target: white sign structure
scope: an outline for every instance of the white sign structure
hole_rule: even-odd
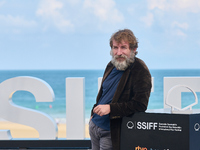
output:
[[[181,111],[185,111],[187,109],[192,109],[192,106],[196,105],[198,103],[198,99],[196,93],[196,92],[200,92],[200,77],[164,77],[164,108],[168,108],[171,106],[173,110],[172,110],[173,112],[175,107],[181,114]],[[194,96],[194,100],[191,104],[184,108],[182,108],[181,99],[181,93],[184,92],[192,92]]]
[[[55,98],[54,93],[51,87],[44,81],[40,79],[32,77],[16,77],[4,81],[4,82],[0,83],[0,118],[2,118],[8,121],[33,127],[35,129],[39,132],[39,139],[56,139],[57,137],[57,126],[54,120],[48,115],[42,112],[30,109],[16,105],[12,102],[12,98],[13,94],[17,91],[27,91],[33,94],[35,98],[36,102],[50,102],[54,101]],[[10,133],[9,130],[0,130],[1,138],[2,139],[11,139]]]
[[[57,139],[57,126],[55,121],[48,115],[42,112],[30,109],[16,105],[12,102],[12,98],[13,94],[17,91],[27,91],[33,94],[35,98],[36,102],[50,102],[54,101],[55,97],[54,93],[51,87],[44,81],[40,79],[32,77],[23,76],[21,77],[17,77],[6,80],[0,83],[0,117],[8,121],[29,126],[35,129],[39,132],[39,139]],[[78,139],[80,140],[85,138],[85,78],[66,78],[66,117],[67,135],[67,139]],[[197,96],[195,92],[200,92],[200,77],[164,77],[164,100],[166,100],[167,98],[167,106],[165,102],[164,103],[164,108],[167,108],[169,104],[172,107],[182,110],[184,110],[197,104]],[[181,108],[181,92],[190,92],[192,91],[195,97],[194,103],[185,108]],[[6,130],[0,130],[0,140],[7,140],[12,139],[9,128]],[[102,76],[98,80],[98,88],[99,90],[102,80]],[[151,92],[154,92],[154,78],[152,78],[152,87]]]
[[[85,137],[85,78],[66,78],[66,115],[67,135],[67,139],[84,139]]]

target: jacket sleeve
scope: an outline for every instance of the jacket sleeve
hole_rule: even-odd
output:
[[[149,70],[144,68],[145,69],[141,69],[137,70],[137,74],[136,72],[133,76],[129,77],[132,78],[131,83],[128,84],[132,84],[131,88],[129,92],[129,96],[123,96],[124,93],[123,92],[119,99],[116,103],[111,103],[110,106],[111,111],[110,113],[110,117],[111,119],[122,118],[122,117],[130,115],[136,112],[144,112],[147,108],[148,103],[150,95],[151,89],[151,76]]]

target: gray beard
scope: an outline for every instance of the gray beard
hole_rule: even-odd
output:
[[[112,53],[112,49],[110,53],[112,57],[111,63],[115,66],[117,70],[122,70],[123,71],[127,69],[129,65],[135,61],[135,54],[132,50],[130,56],[130,58],[129,58],[125,55],[118,56],[114,56],[113,51]],[[120,62],[121,61],[117,61],[117,57],[118,58],[121,57],[125,58],[125,60]]]

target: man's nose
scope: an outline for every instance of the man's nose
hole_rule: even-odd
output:
[[[120,47],[117,52],[117,55],[122,55],[122,51]]]

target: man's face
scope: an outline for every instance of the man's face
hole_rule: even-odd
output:
[[[120,62],[124,61],[127,59],[123,57],[120,57],[121,56],[127,56],[129,59],[130,57],[131,50],[129,48],[129,43],[124,41],[123,39],[121,43],[117,43],[114,39],[113,41],[113,45],[112,48],[113,54],[114,56],[119,56],[119,57],[117,57],[116,60]]]
[[[133,51],[132,52],[129,48],[129,43],[122,40],[121,43],[117,43],[114,39],[113,41],[113,45],[111,51],[112,59],[111,61],[115,67],[119,70],[126,70],[130,63],[134,62],[134,58],[136,49]]]

